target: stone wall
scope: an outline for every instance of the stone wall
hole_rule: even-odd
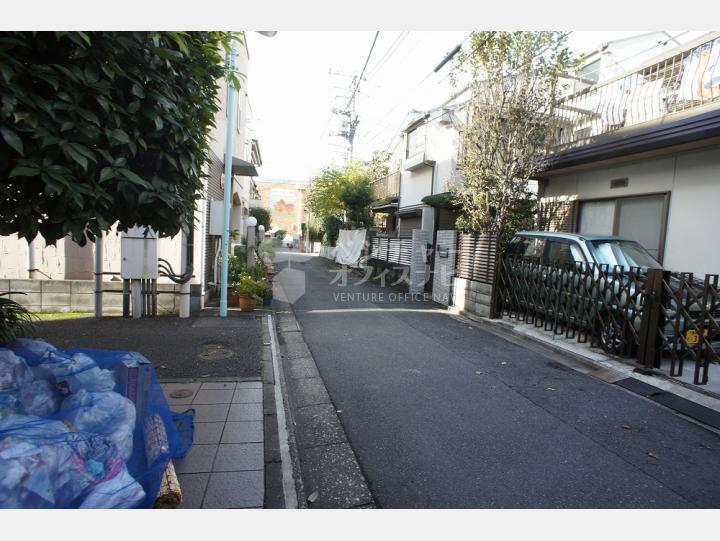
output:
[[[492,286],[480,282],[457,277],[454,277],[452,284],[452,293],[453,306],[461,313],[465,312],[482,317],[489,317],[490,313],[492,293]]]
[[[10,292],[10,298],[21,304],[33,312],[66,312],[70,311],[85,312],[94,312],[94,282],[90,280],[12,280],[0,279],[0,292]],[[103,315],[122,314],[122,281],[108,281],[103,283]],[[181,286],[174,284],[158,284],[158,315],[177,314],[179,310],[179,295],[169,293],[179,291]]]

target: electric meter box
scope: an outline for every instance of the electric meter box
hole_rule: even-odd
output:
[[[122,233],[121,244],[121,275],[123,279],[153,279],[158,277],[157,235],[152,229],[148,229],[146,236],[145,233],[146,227],[134,227],[128,229],[127,233]]]
[[[224,210],[224,200],[210,200],[210,207],[209,226],[208,231],[211,236],[222,236],[223,232],[223,224],[224,218],[223,214]]]

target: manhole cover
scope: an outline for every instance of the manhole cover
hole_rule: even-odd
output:
[[[233,351],[221,344],[205,344],[199,349],[198,358],[203,361],[215,361],[232,359],[234,355]]]
[[[180,389],[170,393],[169,397],[176,399],[180,399],[190,397],[193,393],[194,392],[190,389]]]

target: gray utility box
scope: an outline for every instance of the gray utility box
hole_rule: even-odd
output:
[[[158,269],[157,234],[150,228],[145,236],[145,227],[132,227],[126,233],[122,233],[121,246],[121,275],[123,279],[153,279],[158,277]]]

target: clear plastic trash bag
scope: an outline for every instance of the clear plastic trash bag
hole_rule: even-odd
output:
[[[24,383],[21,387],[19,393],[19,399],[23,413],[43,417],[52,415],[59,409],[59,400],[55,389],[48,380],[37,379],[32,381]]]
[[[128,460],[133,452],[133,432],[135,428],[136,418],[135,406],[130,400],[116,392],[109,391],[91,392],[81,388],[78,392],[64,399],[61,405],[60,414],[74,429],[102,435],[108,437],[117,447],[123,460]]]
[[[23,358],[17,355],[9,349],[5,348],[0,348],[0,392],[17,392],[24,382],[32,381],[33,377],[33,373]]]
[[[22,357],[31,368],[41,363],[44,357],[49,353],[53,353],[59,351],[56,347],[43,340],[27,338],[16,338],[9,346],[16,354]]]
[[[0,469],[3,474],[0,478],[0,508],[30,507],[35,508],[54,508],[77,507],[90,489],[117,476],[125,466],[114,444],[106,437],[91,433],[70,431],[62,421],[26,415],[11,415],[0,421]]]
[[[112,391],[115,386],[115,379],[112,371],[98,367],[91,357],[82,353],[75,353],[71,355],[67,355],[61,352],[48,352],[41,362],[32,369],[37,379],[53,379],[58,392],[63,396],[71,395],[82,390],[93,392],[98,391]]]

